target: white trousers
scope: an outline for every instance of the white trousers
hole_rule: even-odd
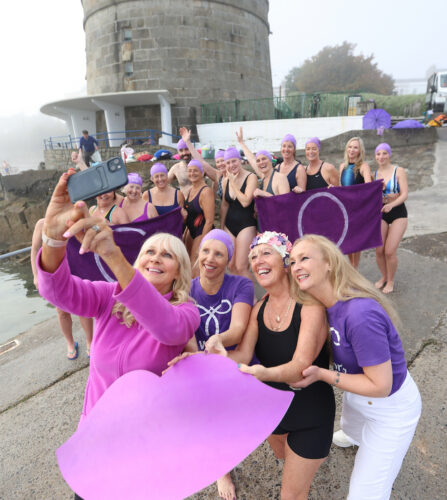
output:
[[[390,396],[385,398],[373,398],[345,392],[343,398],[343,404],[341,422],[341,427],[345,433],[355,441],[359,446],[351,476],[348,500],[386,500],[390,498],[392,486],[401,466],[411,442],[421,413],[421,399],[417,386],[408,371],[407,376],[400,389]]]

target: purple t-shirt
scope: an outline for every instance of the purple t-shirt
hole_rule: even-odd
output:
[[[391,395],[399,389],[406,378],[407,368],[402,345],[399,335],[386,312],[378,302],[369,298],[356,298],[346,301],[339,301],[333,306],[327,309],[331,334],[334,365],[334,369],[340,372],[354,374],[363,373],[362,367],[374,366],[390,360],[392,364],[393,380]]]
[[[209,295],[202,289],[199,277],[193,279],[190,294],[196,301],[200,313],[201,319],[200,325],[195,334],[200,351],[204,350],[205,344],[209,337],[213,335],[225,332],[230,327],[233,305],[239,302],[246,303],[253,306],[254,294],[254,287],[252,281],[245,277],[226,274],[225,275],[222,285],[217,294],[213,295]]]

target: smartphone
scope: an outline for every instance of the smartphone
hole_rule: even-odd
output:
[[[97,164],[85,170],[78,172],[68,178],[68,192],[72,203],[81,200],[86,200],[97,196],[107,192],[113,191],[128,183],[127,171],[123,160],[119,157],[115,157]]]

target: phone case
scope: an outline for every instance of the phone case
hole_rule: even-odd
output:
[[[115,157],[77,173],[70,177],[68,181],[68,192],[72,203],[81,200],[86,200],[107,192],[113,191],[128,183],[127,171],[123,160],[119,157]]]

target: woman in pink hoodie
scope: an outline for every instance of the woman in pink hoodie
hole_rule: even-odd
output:
[[[67,181],[74,171],[63,174],[54,192],[46,213],[43,231],[43,246],[37,257],[39,291],[48,301],[70,313],[95,318],[95,326],[91,351],[90,369],[81,419],[85,418],[108,387],[118,378],[129,371],[144,369],[160,375],[167,366],[167,362],[182,352],[188,340],[192,338],[200,323],[199,311],[189,297],[191,270],[189,258],[183,243],[171,234],[159,233],[149,238],[143,245],[134,265],[130,265],[114,242],[112,230],[102,217],[89,216],[86,204],[82,201],[72,205],[68,198]],[[93,282],[71,275],[65,249],[67,239],[75,235],[82,243],[80,253],[92,251],[98,254],[115,274],[117,283]]]

